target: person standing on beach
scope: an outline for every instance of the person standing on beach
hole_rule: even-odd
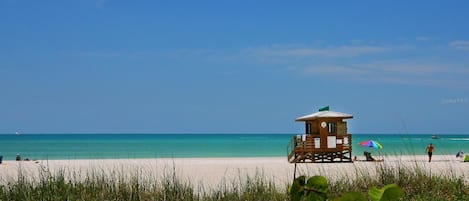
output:
[[[431,142],[426,148],[426,152],[428,153],[429,161],[430,163],[432,158],[432,153],[434,148]]]

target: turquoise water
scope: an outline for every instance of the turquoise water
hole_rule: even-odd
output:
[[[24,134],[18,135],[6,134],[0,135],[0,155],[4,155],[4,160],[13,160],[18,152],[25,158],[42,160],[53,159],[94,159],[117,158],[170,158],[193,157],[286,157],[286,147],[293,135],[289,134]],[[435,147],[434,154],[455,154],[462,149],[469,153],[469,135],[440,135],[438,139],[432,139],[430,134],[385,134],[380,135],[372,134],[353,134],[352,138],[353,148],[353,155],[362,155],[363,151],[368,150],[375,154],[403,155],[408,154],[425,154],[425,148],[428,143],[433,143]],[[358,146],[358,142],[370,139],[378,141],[385,147],[380,150]]]

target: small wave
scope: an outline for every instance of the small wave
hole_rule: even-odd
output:
[[[420,141],[425,138],[402,138],[402,140],[407,140],[411,141],[410,140],[416,141]]]
[[[246,140],[266,140],[270,138],[266,137],[239,137],[239,139]]]
[[[448,140],[459,141],[469,141],[469,138],[448,138]]]

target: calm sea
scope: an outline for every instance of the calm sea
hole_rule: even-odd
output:
[[[293,135],[289,134],[23,134],[19,135],[9,134],[0,134],[0,155],[4,155],[4,160],[13,160],[18,152],[24,158],[43,160],[52,159],[92,159],[125,158],[171,158],[194,157],[286,157],[286,147]],[[435,147],[435,154],[455,154],[462,149],[469,153],[469,135],[439,135],[439,139],[432,139],[430,134],[353,134],[352,138],[353,148],[353,155],[361,155],[366,150],[382,155],[387,154],[394,155],[425,154],[425,148],[428,143],[433,143]],[[371,139],[381,143],[384,148],[380,150],[358,146],[358,142]]]

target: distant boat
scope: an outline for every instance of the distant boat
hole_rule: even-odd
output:
[[[439,136],[437,135],[432,135],[431,138],[434,139],[439,139]]]
[[[15,133],[16,135],[20,135],[19,131],[16,131]]]

